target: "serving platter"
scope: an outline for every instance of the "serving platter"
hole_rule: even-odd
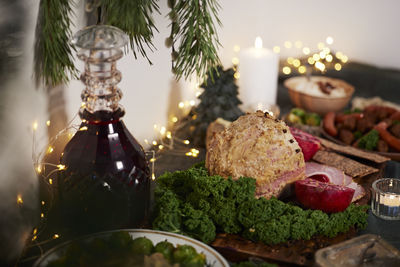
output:
[[[116,232],[127,232],[134,239],[140,237],[145,237],[151,240],[155,244],[166,240],[174,245],[189,245],[196,249],[197,253],[203,253],[206,257],[207,266],[218,267],[229,267],[229,263],[215,250],[209,246],[199,241],[189,237],[173,233],[147,229],[120,229],[122,230],[107,231],[89,235],[76,240],[78,241],[89,242],[95,238],[105,238]],[[56,260],[64,254],[73,241],[67,241],[49,250],[40,258],[37,261],[34,265],[34,267],[45,267],[52,261]]]

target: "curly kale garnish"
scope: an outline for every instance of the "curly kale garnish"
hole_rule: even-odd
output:
[[[189,235],[204,242],[209,243],[214,240],[217,232],[239,234],[251,240],[263,242],[267,244],[275,244],[285,242],[289,240],[309,239],[316,235],[332,237],[340,233],[348,231],[351,227],[364,228],[366,224],[368,206],[357,206],[352,204],[343,212],[328,214],[318,210],[305,210],[293,204],[283,202],[275,198],[268,199],[262,198],[258,199],[254,198],[255,190],[255,179],[243,177],[237,180],[225,179],[219,176],[210,176],[203,165],[197,165],[185,171],[179,171],[172,173],[167,172],[158,179],[158,186],[155,193],[155,218],[152,226],[156,229]]]

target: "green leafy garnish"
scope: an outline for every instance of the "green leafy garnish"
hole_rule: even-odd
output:
[[[373,129],[363,136],[362,136],[360,140],[359,139],[358,147],[361,148],[368,150],[372,150],[371,151],[375,149],[379,140],[379,133],[377,130]]]
[[[155,193],[155,218],[153,222],[153,228],[188,235],[207,243],[213,242],[217,232],[238,234],[255,241],[261,241],[267,244],[275,244],[285,242],[289,240],[309,239],[315,235],[321,235],[331,237],[335,236],[339,233],[348,231],[353,226],[360,228],[366,227],[367,210],[369,206],[357,206],[352,204],[343,212],[328,214],[318,210],[305,210],[293,204],[283,202],[275,198],[267,199],[263,198],[255,199],[256,180],[252,178],[242,177],[237,180],[227,179],[220,176],[210,176],[204,166],[198,165],[185,171],[168,172],[158,178],[158,186]]]

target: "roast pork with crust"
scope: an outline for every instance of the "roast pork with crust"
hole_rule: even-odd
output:
[[[206,166],[211,175],[219,175],[236,179],[240,177],[251,177],[256,179],[256,197],[265,197],[278,196],[286,185],[290,184],[297,180],[305,178],[305,163],[303,155],[298,144],[292,135],[287,125],[282,121],[276,119],[268,114],[260,111],[242,116],[221,131],[215,132],[210,139],[207,147]]]

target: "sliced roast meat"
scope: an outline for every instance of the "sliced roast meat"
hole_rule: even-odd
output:
[[[310,177],[320,175],[318,176],[323,176],[327,177],[329,183],[339,185],[345,185],[345,176],[344,172],[336,168],[321,164],[313,162],[306,162],[306,177]],[[316,179],[323,182],[325,181],[322,179]]]
[[[363,187],[355,182],[352,182],[345,187],[347,187],[355,190],[355,192],[354,194],[351,202],[354,202],[362,198],[365,194],[366,193]]]

